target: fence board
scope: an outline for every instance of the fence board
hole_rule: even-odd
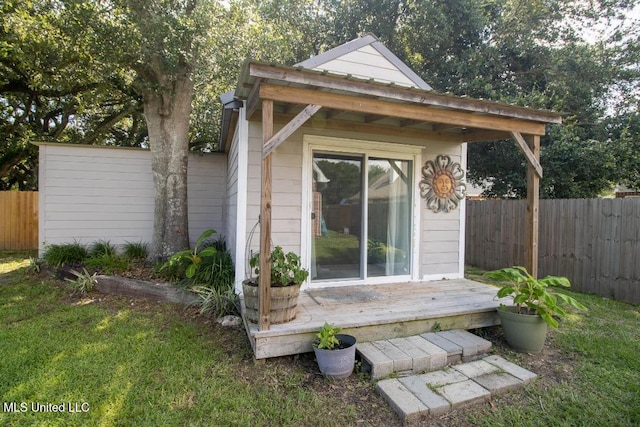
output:
[[[576,290],[600,295],[634,303],[640,303],[640,198],[596,199],[542,200],[540,207],[539,276],[554,274],[568,277]],[[467,201],[466,238],[466,263],[489,270],[514,265],[524,265],[524,202],[519,200],[490,200],[486,201]]]
[[[0,250],[29,250],[38,248],[38,192],[22,192],[8,191],[6,192],[0,192]]]

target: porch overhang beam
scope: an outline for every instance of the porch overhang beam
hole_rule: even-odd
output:
[[[498,130],[507,132],[516,131],[532,135],[545,135],[545,125],[541,123],[473,113],[462,111],[447,110],[423,105],[409,104],[370,98],[366,98],[302,88],[298,88],[267,83],[260,84],[259,95],[261,99],[269,99],[274,101],[300,104],[310,102],[323,107],[368,114],[383,115],[394,117],[477,128]]]
[[[524,120],[529,120],[544,123],[553,123],[560,124],[562,120],[561,116],[553,112],[503,104],[495,102],[461,97],[410,88],[373,84],[364,80],[350,79],[334,75],[324,74],[310,70],[256,63],[250,63],[248,73],[252,77],[267,80],[276,80],[291,84],[297,84],[361,94],[367,96],[380,97],[444,108],[450,108],[478,113],[490,114]],[[532,132],[525,133],[536,134]]]
[[[481,142],[501,140],[510,139],[511,137],[510,132],[487,130],[467,130],[462,133],[463,142],[470,143],[477,142]]]
[[[279,131],[265,142],[262,152],[263,159],[269,155],[274,150],[283,142],[297,130],[310,118],[318,111],[320,110],[321,106],[312,104],[307,106]]]
[[[400,127],[410,127],[424,124],[427,122],[421,121],[408,119],[404,119],[400,121]],[[434,130],[432,125],[431,127],[430,125],[430,130]]]
[[[326,110],[322,109],[302,126],[311,126],[316,129],[322,129],[346,132],[368,132],[373,134],[384,135],[392,137],[402,137],[423,139],[436,138],[441,142],[462,143],[461,134],[448,132],[435,132],[428,129],[424,129],[408,127],[398,127],[393,125],[377,124],[376,123],[370,124],[345,120],[337,119],[333,116],[328,116],[321,114]],[[291,115],[274,113],[274,117],[275,123],[285,125],[292,119]],[[509,133],[504,133],[508,136],[501,138],[503,139],[509,138]]]
[[[436,131],[444,131],[454,129],[462,127],[461,126],[449,124],[436,124],[434,125],[433,126],[433,130]]]

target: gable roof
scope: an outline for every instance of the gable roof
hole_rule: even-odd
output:
[[[272,101],[274,113],[297,117],[296,121],[304,123],[311,114],[326,120],[323,125],[340,130],[353,129],[353,125],[366,126],[378,132],[423,138],[427,135],[451,142],[470,142],[511,139],[515,132],[523,142],[521,135],[545,135],[547,124],[562,123],[562,116],[558,113],[491,101],[435,92],[372,35],[367,35],[292,66],[262,63],[248,59],[243,65],[234,94],[236,100],[245,100],[246,116],[249,121],[261,107],[263,99]],[[411,81],[403,84],[388,79],[371,77],[370,71],[381,63],[392,65],[386,69],[394,70]],[[221,150],[230,144],[233,133],[229,131],[233,124],[222,128],[219,141]],[[228,115],[237,116],[237,107],[243,103],[227,102],[223,111],[223,125]],[[350,63],[352,72],[337,70],[340,63]],[[232,99],[230,92],[222,101]]]
[[[433,90],[430,86],[385,46],[371,33],[363,36],[294,65],[297,67],[301,67],[318,71],[325,71],[337,74],[351,75],[359,78],[372,80],[383,83],[394,83],[402,86],[418,88],[424,90]]]

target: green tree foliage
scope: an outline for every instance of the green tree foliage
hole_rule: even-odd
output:
[[[640,25],[618,19],[640,2],[636,0],[577,2],[566,0],[292,0],[172,1],[112,0],[104,2],[69,0],[3,1],[0,9],[0,189],[36,187],[36,148],[28,143],[34,140],[136,146],[149,144],[148,127],[143,115],[144,101],[187,69],[194,90],[188,130],[189,149],[216,150],[220,112],[217,96],[234,87],[244,58],[293,64],[371,31],[438,91],[559,111],[565,116],[565,129],[552,129],[542,141],[542,157],[545,175],[542,185],[544,197],[593,196],[617,179],[625,180],[619,170],[632,162],[638,132],[632,119],[638,110],[640,46]],[[494,181],[493,194],[522,196],[524,187],[524,159],[511,141],[470,144],[470,177],[477,182]],[[169,80],[158,79],[158,70],[166,74]],[[597,41],[584,42],[585,33]]]
[[[85,29],[76,5],[64,6],[62,2],[52,1],[17,2],[5,1],[1,5],[2,21],[0,28],[0,189],[37,189],[37,148],[31,145],[31,141],[54,141],[70,143],[89,143],[131,145],[142,142],[145,134],[139,98],[129,90],[122,74],[113,72],[106,75],[101,67],[97,66],[89,49],[91,36]]]
[[[342,43],[366,32],[373,32],[393,51],[437,91],[557,111],[563,113],[565,124],[552,128],[542,142],[542,163],[545,170],[542,186],[542,197],[593,197],[611,186],[618,177],[622,165],[631,149],[621,150],[616,147],[630,145],[607,133],[606,128],[613,121],[622,120],[616,127],[621,129],[629,112],[637,111],[639,75],[639,24],[619,19],[639,1],[602,1],[583,3],[564,0],[494,0],[481,2],[473,0],[348,0],[339,2],[328,0],[323,2],[325,16],[333,17],[333,25],[325,37],[331,46]],[[488,195],[522,197],[526,194],[525,159],[511,140],[471,144],[469,148],[469,178],[476,183],[493,183]],[[585,36],[598,39],[587,43]]]

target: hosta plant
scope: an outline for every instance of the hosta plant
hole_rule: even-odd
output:
[[[586,310],[586,307],[575,299],[565,294],[558,292],[556,288],[568,288],[572,285],[566,277],[548,276],[541,279],[534,278],[524,267],[516,266],[493,271],[486,273],[488,277],[504,283],[497,293],[498,298],[512,297],[517,313],[526,314],[538,314],[552,328],[557,329],[558,325],[557,319],[567,315],[563,305],[568,305],[581,310]]]

